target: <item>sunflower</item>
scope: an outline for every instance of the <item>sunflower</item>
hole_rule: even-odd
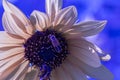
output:
[[[62,5],[62,0],[46,0],[46,14],[42,12],[36,10],[32,12],[29,19],[16,7],[12,4],[8,2],[5,0],[3,0],[3,6],[5,11],[4,12],[2,20],[5,31],[0,31],[0,80],[87,80],[88,76],[92,77],[98,80],[113,80],[113,76],[112,73],[101,64],[100,60],[108,60],[110,59],[110,55],[105,53],[98,47],[90,42],[89,42],[84,38],[86,37],[94,35],[100,32],[104,27],[106,23],[106,21],[92,21],[82,22],[76,23],[77,15],[77,11],[75,7],[71,6],[61,9]]]

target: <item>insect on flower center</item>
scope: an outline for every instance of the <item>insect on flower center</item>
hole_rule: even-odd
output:
[[[28,59],[31,64],[36,66],[40,68],[41,73],[40,77],[44,79],[40,79],[43,80],[47,80],[48,77],[49,79],[50,72],[57,67],[61,65],[59,64],[63,64],[62,63],[67,56],[68,52],[69,54],[68,50],[67,43],[64,37],[59,33],[53,30],[49,29],[46,29],[48,30],[42,32],[38,31],[37,31],[28,39],[24,45],[25,49],[25,58]]]

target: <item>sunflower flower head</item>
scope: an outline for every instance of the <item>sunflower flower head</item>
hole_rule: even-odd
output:
[[[92,77],[98,80],[113,80],[113,76],[111,72],[104,67],[101,63],[100,60],[106,61],[110,59],[111,58],[109,54],[104,53],[98,46],[86,40],[85,37],[95,35],[101,31],[104,27],[106,23],[106,21],[92,21],[82,22],[76,23],[77,15],[77,11],[75,7],[74,6],[70,6],[62,9],[62,0],[46,0],[46,13],[45,13],[35,10],[32,12],[29,19],[22,13],[22,11],[17,8],[17,7],[5,0],[3,0],[3,3],[4,11],[2,19],[3,25],[5,31],[0,31],[0,80],[88,80],[87,77],[88,76]]]

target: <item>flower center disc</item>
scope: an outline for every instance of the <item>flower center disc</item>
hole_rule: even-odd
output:
[[[48,69],[49,67],[49,70],[55,69],[56,67],[60,66],[66,57],[67,57],[68,51],[67,43],[65,39],[61,34],[56,32],[57,31],[47,29],[47,30],[42,32],[38,31],[37,31],[28,39],[24,45],[25,49],[25,58],[29,60],[29,62],[33,65],[35,65],[41,68],[41,69],[45,67],[45,65]]]

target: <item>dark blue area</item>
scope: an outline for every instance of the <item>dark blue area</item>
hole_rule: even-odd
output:
[[[0,30],[3,30],[2,21],[2,17],[3,11],[4,11],[2,6],[0,6]]]
[[[108,32],[109,37],[116,38],[116,37],[120,37],[120,29],[116,30],[117,29],[113,30],[115,29],[110,29]]]

